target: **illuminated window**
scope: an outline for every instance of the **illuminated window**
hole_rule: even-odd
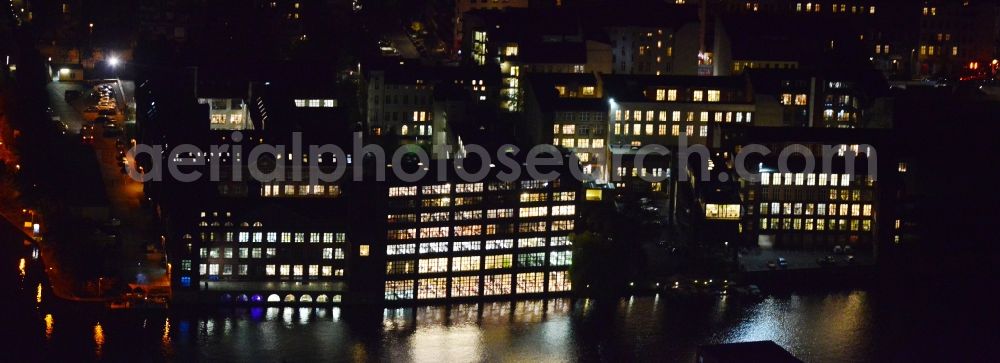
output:
[[[485,269],[503,269],[512,267],[513,255],[511,254],[505,254],[501,255],[491,255],[485,256]]]
[[[417,190],[416,186],[412,186],[408,187],[393,187],[389,189],[389,196],[391,197],[408,196],[412,196],[416,195]]]
[[[692,101],[696,102],[700,102],[703,101],[704,96],[704,92],[701,90],[694,90],[692,94]]]
[[[431,258],[429,259],[420,259],[418,265],[418,272],[421,274],[430,273],[447,272],[448,266],[448,258]]]
[[[443,298],[447,297],[447,278],[432,278],[430,279],[420,279],[417,283],[417,299],[428,299]]]
[[[484,276],[483,285],[483,295],[507,295],[511,294],[512,280],[510,274],[505,274],[501,275],[488,275]]]
[[[422,254],[441,253],[448,252],[448,242],[433,242],[431,243],[420,243],[419,253]]]
[[[671,89],[667,91],[667,100],[670,101],[676,101],[677,97],[677,90],[673,89]]]
[[[591,86],[586,86],[582,87],[582,94],[585,96],[593,96],[595,93],[595,87]]]
[[[386,281],[385,286],[385,300],[408,300],[414,298],[413,294],[414,280],[402,280],[400,281]]]
[[[549,284],[548,289],[550,292],[565,291],[569,291],[572,287],[568,272],[563,271],[549,272]]]
[[[486,250],[498,250],[514,248],[514,240],[510,239],[505,239],[501,240],[486,240]]]
[[[718,90],[708,90],[708,102],[719,102],[720,100],[720,91]]]
[[[416,244],[402,244],[398,245],[388,245],[386,250],[387,255],[393,255],[416,254]]]
[[[540,272],[535,273],[520,273],[516,275],[517,279],[516,284],[517,285],[516,292],[520,294],[525,293],[539,293],[544,292],[544,273]]]
[[[572,251],[560,251],[556,252],[551,252],[549,255],[549,266],[568,266],[572,264]]]
[[[477,296],[479,291],[479,276],[463,276],[463,277],[452,278],[451,289],[451,296],[456,297]]]
[[[479,270],[480,266],[480,256],[466,256],[462,257],[456,257],[452,259],[452,271],[468,271]]]
[[[370,250],[370,246],[368,245],[360,245],[359,248],[359,256],[365,257],[363,256],[369,256]]]
[[[655,100],[658,101],[664,101],[666,98],[666,90],[662,89],[657,89],[656,91],[656,95]]]
[[[518,267],[540,267],[545,265],[545,252],[540,252],[538,253],[523,253],[518,255],[517,259],[517,263]]]
[[[573,220],[562,220],[560,221],[553,221],[551,227],[552,231],[573,231],[575,224]]]

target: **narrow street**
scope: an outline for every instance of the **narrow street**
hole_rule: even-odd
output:
[[[118,220],[116,228],[121,243],[124,259],[121,266],[124,271],[134,271],[130,276],[130,280],[141,283],[164,282],[166,270],[161,264],[162,255],[158,253],[147,253],[147,245],[157,246],[158,242],[152,216],[149,211],[142,208],[141,200],[143,196],[142,183],[133,180],[123,173],[119,162],[121,158],[115,137],[105,136],[105,125],[95,125],[96,129],[94,142],[92,148],[97,160],[110,208],[109,225],[114,218]],[[85,96],[68,104],[63,95],[66,90],[79,90],[85,95],[89,94],[91,88],[81,83],[53,82],[48,85],[50,106],[73,133],[78,133],[82,125],[94,122],[87,119],[81,110],[94,104]],[[124,109],[127,101],[132,99],[131,95],[122,93],[123,88],[121,83],[116,83],[113,87],[120,111]],[[123,145],[129,146],[128,140],[122,140]],[[120,114],[115,120],[123,120]],[[132,82],[121,82],[130,86]]]

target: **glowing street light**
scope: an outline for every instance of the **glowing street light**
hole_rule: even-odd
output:
[[[116,67],[120,64],[120,60],[118,57],[114,56],[113,56],[109,58],[108,62],[111,67]]]

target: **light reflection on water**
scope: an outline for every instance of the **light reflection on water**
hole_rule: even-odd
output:
[[[556,299],[509,302],[489,302],[407,308],[395,308],[365,312],[352,308],[266,307],[217,309],[186,316],[175,314],[158,317],[117,315],[88,323],[91,354],[98,359],[114,360],[137,355],[147,360],[204,361],[319,361],[335,359],[431,362],[456,362],[494,360],[517,361],[642,360],[691,362],[697,345],[772,339],[805,361],[856,361],[870,357],[874,332],[870,295],[863,291],[830,294],[773,296],[754,301],[734,296],[693,298],[679,298],[665,295],[625,298],[614,304],[585,300]],[[50,346],[66,344],[78,333],[76,316],[55,326],[52,314],[46,314],[38,326]]]

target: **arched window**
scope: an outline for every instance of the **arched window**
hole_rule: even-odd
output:
[[[291,294],[285,295],[284,302],[295,302],[296,300],[295,296]]]
[[[317,297],[315,301],[315,302],[320,303],[327,303],[328,301],[328,296],[324,294],[322,294],[318,296]]]
[[[279,302],[281,301],[279,296],[276,294],[272,294],[268,296],[267,301],[268,302]]]
[[[309,295],[302,295],[299,300],[299,302],[304,303],[312,303],[313,301],[312,297]]]

